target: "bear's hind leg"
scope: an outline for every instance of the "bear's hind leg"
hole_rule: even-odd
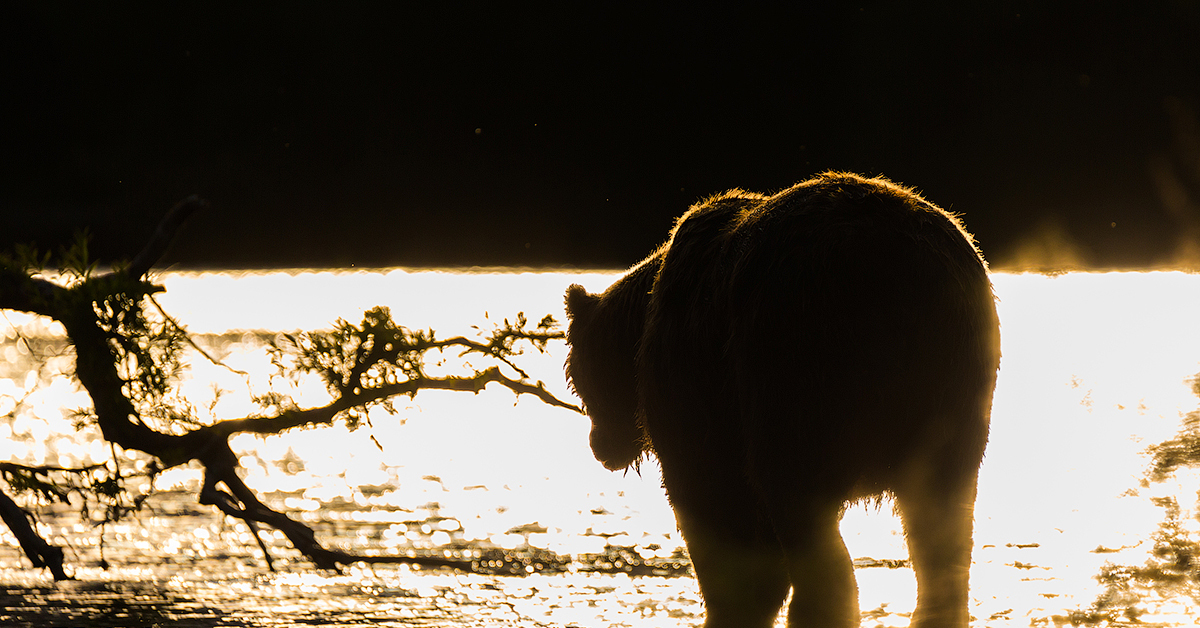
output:
[[[793,524],[778,535],[784,544],[793,594],[788,613],[788,628],[814,627],[825,628],[856,628],[860,623],[857,586],[851,558],[839,531],[839,503],[813,516],[790,518]]]
[[[922,481],[906,483],[895,490],[898,508],[903,522],[910,554],[917,581],[917,603],[912,622],[913,628],[965,628],[969,625],[968,594],[972,547],[973,512],[976,490],[976,473],[967,473],[965,477],[954,477],[948,474],[929,477]]]

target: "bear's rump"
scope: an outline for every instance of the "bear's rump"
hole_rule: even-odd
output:
[[[982,264],[959,234],[934,233],[935,238],[952,235],[949,247],[930,247],[910,234],[880,231],[832,240],[810,232],[775,243],[779,234],[758,236],[736,261],[722,263],[733,272],[710,272],[710,286],[673,281],[669,256],[655,287],[656,311],[641,348],[644,423],[664,466],[717,459],[741,466],[758,481],[826,486],[832,490],[871,493],[882,491],[907,463],[941,456],[950,468],[977,465],[986,439],[986,396],[994,381],[993,332],[977,321],[995,318],[991,292]],[[696,289],[709,295],[709,307],[697,308]]]

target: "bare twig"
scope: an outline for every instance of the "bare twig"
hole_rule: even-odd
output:
[[[231,372],[244,376],[249,376],[249,373],[229,366],[223,362],[211,356],[208,352],[198,345],[187,331],[185,327],[168,314],[158,301],[153,296],[149,295],[147,297],[167,323],[179,332],[185,341],[190,346],[211,363],[226,369]]]
[[[533,395],[546,404],[583,414],[582,408],[559,399],[546,389],[544,383],[531,384],[505,376],[498,367],[491,367],[470,377],[424,377],[362,390],[358,396],[344,396],[325,406],[301,410],[284,411],[277,415],[266,417],[252,417],[223,420],[196,431],[209,431],[224,437],[239,433],[274,434],[298,427],[308,427],[331,423],[338,413],[363,404],[398,396],[410,395],[421,390],[440,390],[479,393],[490,383],[498,383],[516,393]]]

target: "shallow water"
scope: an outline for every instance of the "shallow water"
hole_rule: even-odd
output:
[[[174,469],[160,477],[157,494],[138,517],[97,530],[71,507],[42,508],[39,528],[49,541],[64,547],[76,581],[56,584],[25,561],[7,530],[0,534],[0,625],[154,626],[397,625],[452,626],[693,626],[703,621],[702,605],[653,464],[643,465],[641,475],[607,473],[587,450],[587,419],[497,390],[475,395],[427,392],[398,404],[398,416],[373,416],[371,426],[352,433],[336,427],[265,438],[235,438],[247,481],[269,503],[309,522],[325,545],[362,553],[427,553],[465,556],[479,563],[479,574],[388,565],[318,573],[275,535],[268,539],[279,571],[271,573],[245,525],[196,504],[198,469]],[[1160,512],[1148,497],[1174,492],[1186,508],[1194,503],[1192,481],[1139,489],[1144,447],[1173,435],[1180,415],[1198,406],[1185,380],[1200,369],[1200,330],[1190,320],[1200,308],[1200,277],[1177,274],[1063,276],[997,275],[1005,351],[988,454],[981,476],[970,608],[978,626],[1040,626],[1093,603],[1101,589],[1093,578],[1104,562],[1144,563]],[[187,394],[203,406],[213,400],[213,383],[227,391],[214,405],[216,416],[237,417],[248,411],[247,391],[260,392],[268,385],[262,333],[241,331],[316,328],[379,303],[392,305],[396,320],[413,327],[435,326],[444,336],[471,332],[470,327],[524,310],[535,320],[546,312],[561,314],[561,290],[572,281],[600,290],[613,275],[406,273],[357,274],[167,275],[162,305],[197,334],[201,347],[251,376],[245,378],[193,355]],[[842,530],[857,564],[865,626],[907,626],[916,591],[898,523],[887,510],[859,507],[848,512]],[[41,373],[44,384],[12,421],[0,422],[1,459],[66,465],[106,460],[111,453],[70,428],[62,410],[87,403],[51,370]],[[27,359],[9,332],[1,349],[0,412],[10,412],[38,378],[17,367]],[[547,356],[529,354],[521,364],[563,397],[561,344]],[[1185,605],[1158,609],[1164,625],[1191,625],[1196,613]],[[300,402],[319,403],[319,389],[295,391]],[[38,323],[9,316],[23,330]]]
[[[9,584],[0,593],[0,620],[6,625],[49,626],[281,626],[304,625],[339,626],[367,625],[408,626],[675,625],[699,622],[700,601],[674,580],[658,578],[629,579],[585,574],[499,578],[449,573],[422,574],[403,569],[352,570],[341,576],[293,574],[237,575],[224,568],[216,578],[206,571],[184,570],[163,581],[141,573],[122,574],[117,580],[110,574],[88,574],[88,579],[51,586]]]

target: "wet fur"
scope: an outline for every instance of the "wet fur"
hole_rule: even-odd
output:
[[[626,468],[648,452],[660,459],[664,482],[706,599],[706,626],[769,626],[792,587],[789,626],[858,626],[859,617],[852,565],[836,526],[846,502],[891,493],[904,523],[920,591],[912,626],[965,626],[976,476],[986,444],[991,401],[999,360],[998,320],[984,261],[957,220],[903,186],[844,173],[827,173],[770,196],[736,190],[699,202],[679,219],[669,241],[599,296],[573,285],[567,292],[570,353],[566,373],[592,419],[591,445],[598,460],[611,469]]]

